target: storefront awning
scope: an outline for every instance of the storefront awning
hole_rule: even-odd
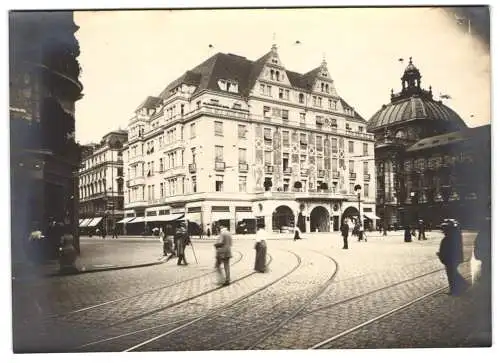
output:
[[[79,226],[80,227],[84,227],[88,226],[88,225],[92,220],[92,218],[87,218],[83,220]]]
[[[115,223],[121,223],[125,224],[129,223],[137,217],[127,217]]]
[[[94,227],[98,225],[96,224],[99,224],[102,219],[102,217],[96,217],[98,218],[94,218],[87,226],[90,227]]]
[[[373,213],[369,212],[364,212],[364,217],[372,220],[376,220],[381,219]]]
[[[83,227],[84,225],[89,223],[90,222],[90,218],[83,218],[85,219],[80,219],[80,223],[78,223],[79,228],[80,227]]]
[[[184,214],[171,214],[169,215],[165,215],[151,216],[146,218],[146,222],[166,222],[183,219],[184,218]]]
[[[137,217],[130,222],[128,223],[143,223],[145,222],[145,218],[143,217]]]

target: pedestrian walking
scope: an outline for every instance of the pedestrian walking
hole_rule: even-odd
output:
[[[118,236],[118,227],[115,225],[113,229],[113,233],[112,238],[116,238],[117,240]]]
[[[213,245],[216,249],[216,261],[215,266],[219,279],[221,283],[223,278],[221,270],[221,264],[223,264],[225,273],[225,279],[222,286],[226,286],[230,284],[230,259],[232,256],[231,252],[232,240],[232,236],[226,228],[222,228],[221,231],[218,242]]]
[[[349,227],[345,219],[341,227],[341,232],[343,239],[343,249],[348,249],[348,243]]]
[[[458,271],[458,267],[461,262],[463,262],[463,248],[461,232],[457,221],[452,219],[445,219],[441,226],[444,234],[444,237],[441,242],[439,250],[437,253],[439,259],[445,267],[450,289],[449,294],[457,296],[467,288],[467,283],[460,273]]]
[[[203,227],[204,226],[200,225],[199,234],[199,238],[202,239],[204,234]]]
[[[418,236],[418,240],[425,240],[427,239],[425,235],[425,224],[423,220],[421,219],[419,219],[418,222],[418,229],[419,231]]]
[[[256,254],[254,268],[255,271],[263,273],[266,271],[266,257],[267,251],[266,238],[266,234],[264,230],[264,226],[260,225],[256,234],[256,241],[255,246]]]
[[[296,240],[300,240],[301,238],[300,234],[300,230],[298,226],[296,225],[294,229],[294,241]]]
[[[191,242],[188,234],[186,228],[185,230],[184,226],[179,226],[177,236],[176,241],[177,239],[176,247],[178,260],[177,265],[188,265],[188,264],[185,257],[185,252],[186,246],[190,244]]]
[[[411,230],[409,226],[406,226],[404,232],[404,242],[412,242],[412,235]]]
[[[211,234],[210,227],[207,227],[207,238],[210,238]]]
[[[106,238],[106,230],[104,227],[102,230],[102,235],[101,233],[102,239],[104,239]]]
[[[364,227],[362,222],[359,226],[358,235],[358,242],[364,241],[367,242],[367,238],[365,233],[364,232]]]

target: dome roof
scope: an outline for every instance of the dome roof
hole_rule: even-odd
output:
[[[431,98],[418,95],[400,100],[384,106],[371,117],[368,122],[368,130],[373,131],[379,128],[384,127],[417,119],[440,120],[449,122],[463,128],[466,125],[459,115],[440,101],[436,101]]]

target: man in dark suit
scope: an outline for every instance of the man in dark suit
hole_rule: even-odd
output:
[[[341,233],[343,237],[343,243],[344,241],[343,249],[348,249],[348,241],[349,227],[346,221],[344,220],[342,225],[341,228]]]

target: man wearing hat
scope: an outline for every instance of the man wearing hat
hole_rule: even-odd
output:
[[[442,240],[437,255],[445,267],[449,284],[450,291],[450,295],[459,295],[467,287],[467,283],[458,271],[459,264],[463,262],[463,250],[462,237],[459,224],[455,219],[445,219],[441,225],[442,230],[445,236]]]

